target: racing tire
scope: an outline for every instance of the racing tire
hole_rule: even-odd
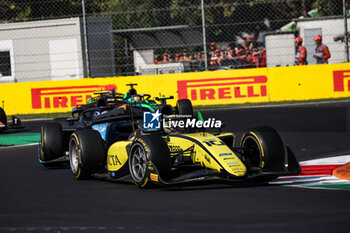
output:
[[[191,101],[188,99],[180,99],[182,100],[178,100],[176,106],[178,110],[178,114],[181,115],[189,115],[193,116],[193,107]]]
[[[40,160],[46,162],[63,156],[63,139],[62,128],[61,124],[55,123],[48,123],[41,126],[41,143]],[[51,165],[43,163],[44,167],[48,167]]]
[[[89,178],[93,174],[98,172],[104,169],[105,165],[106,157],[106,152],[104,144],[102,139],[99,133],[94,130],[86,129],[84,130],[78,130],[72,134],[69,140],[69,161],[72,172],[75,178],[80,180]]]
[[[7,129],[7,117],[5,112],[1,107],[0,110],[0,122],[4,124],[4,127],[0,127],[0,132],[1,132]]]
[[[152,174],[154,177],[159,175],[162,180],[168,180],[170,175],[170,154],[169,149],[166,143],[163,138],[159,135],[144,135],[135,139],[131,147],[129,154],[129,171],[132,179],[136,185],[140,188],[146,188],[150,187],[151,182],[151,173],[156,173],[156,171],[151,171],[148,165],[148,161],[152,162],[159,174]],[[157,180],[159,181],[159,179],[157,176]]]
[[[284,168],[285,154],[285,149],[284,145],[280,136],[276,130],[270,127],[257,127],[249,130],[243,134],[241,141],[241,146],[243,149],[242,161],[249,167],[257,167],[263,170],[267,171],[278,172],[282,172]]]

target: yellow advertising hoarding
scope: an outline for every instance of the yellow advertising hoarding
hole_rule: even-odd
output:
[[[118,92],[125,93],[129,88],[125,84],[138,83],[137,89],[138,93],[150,94],[154,97],[161,95],[172,95],[176,98],[168,102],[174,106],[177,99],[187,98],[192,100],[193,105],[207,105],[251,103],[278,101],[308,100],[315,99],[350,97],[350,63],[322,65],[249,69],[207,72],[146,76],[138,76],[103,78],[91,78],[79,80],[33,82],[6,84],[0,84],[0,101],[8,115],[15,114],[46,113],[70,111],[74,107],[85,103],[92,93],[97,91],[114,89]]]

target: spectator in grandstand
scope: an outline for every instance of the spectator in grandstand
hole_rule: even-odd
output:
[[[213,52],[212,53],[210,59],[210,63],[211,67],[213,70],[217,69],[221,62],[222,58],[220,58],[220,51],[221,50],[217,49]]]
[[[227,44],[225,52],[226,50],[228,56],[229,52],[233,47],[234,46],[230,43],[228,44]]]
[[[256,68],[260,67],[260,50],[259,52],[257,48],[253,48],[251,54],[250,54],[252,62],[253,62]]]
[[[181,59],[180,57],[180,62],[190,61],[189,55],[186,49],[185,49],[182,54]]]
[[[264,48],[259,50],[258,48],[253,48],[253,52],[251,54],[251,58],[254,63],[256,68],[261,67],[266,67],[266,49]]]
[[[242,68],[242,63],[241,61],[236,55],[235,49],[231,48],[228,53],[227,57],[223,60],[221,62],[221,66],[228,67],[230,69],[238,69]]]
[[[237,58],[237,56],[236,52],[234,48],[231,48],[228,50],[227,59],[234,59],[236,56]]]
[[[217,59],[217,62],[219,66],[221,66],[221,62],[226,59],[225,55],[225,51],[221,50],[220,49],[219,55]]]
[[[300,37],[297,37],[295,40],[296,51],[295,62],[296,65],[307,65],[307,52],[306,48],[302,45],[303,41],[304,40]]]
[[[180,54],[175,54],[175,58],[174,61],[176,62],[180,62]]]
[[[191,53],[188,55],[189,59],[188,61],[190,64],[191,71],[195,71],[198,65],[197,62],[198,64],[198,62],[194,54],[192,53]]]
[[[160,56],[156,55],[154,57],[154,64],[159,64],[159,57]]]
[[[253,62],[250,50],[248,49],[240,49],[237,51],[237,55],[240,60],[241,60],[242,64],[242,68],[252,68],[256,67],[256,64]]]
[[[195,60],[196,60],[200,61],[201,59],[201,52],[197,52],[197,54],[195,56]]]
[[[213,41],[210,45],[209,52],[209,56],[213,56],[211,55],[215,54],[215,50],[218,49],[216,47],[216,43],[214,42]]]
[[[241,69],[242,67],[242,63],[241,59],[238,58],[236,52],[236,50],[234,49],[230,49],[229,56],[230,54],[229,58],[233,64],[235,69]]]
[[[168,54],[168,62],[173,62],[174,61],[173,58],[172,54]]]
[[[241,43],[239,47],[240,47],[241,50],[249,50],[249,47],[250,45],[248,41],[248,36],[247,39],[246,37],[242,43]]]
[[[313,56],[316,60],[316,63],[319,64],[328,64],[328,60],[331,56],[330,52],[328,48],[329,47],[322,43],[322,36],[320,35],[316,35],[314,39],[315,41],[316,46],[315,51],[315,55]]]
[[[251,50],[256,47],[256,43],[254,37],[255,36],[249,36],[246,38],[246,42],[248,49],[248,50],[252,51]]]
[[[198,69],[196,70],[203,71],[206,69],[205,64],[205,54],[202,52],[201,52],[197,54],[197,60],[199,61],[198,65]]]
[[[266,67],[266,48],[263,48],[260,52],[260,67]]]
[[[188,56],[188,61],[194,61],[195,60],[193,52],[192,54],[191,52]]]
[[[167,63],[169,61],[168,58],[168,54],[167,53],[163,53],[163,60],[162,58],[161,63]]]
[[[228,50],[224,50],[223,53],[224,58],[225,60],[228,59],[229,51]]]

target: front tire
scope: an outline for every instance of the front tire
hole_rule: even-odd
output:
[[[106,152],[103,141],[100,135],[97,131],[85,129],[86,130],[79,130],[73,133],[70,138],[69,143],[69,159],[71,170],[73,174],[76,179],[85,179],[90,177],[94,173],[101,171],[104,167],[106,159]]]
[[[283,171],[284,167],[285,153],[284,145],[280,136],[274,128],[268,127],[258,127],[252,129],[245,132],[241,140],[241,146],[243,150],[242,160],[248,167],[259,168],[266,171],[279,172]]]
[[[159,135],[144,135],[140,137],[135,139],[131,147],[129,154],[129,168],[130,174],[135,184],[140,188],[144,188],[149,187],[150,183],[150,173],[156,171],[150,171],[148,164],[148,161],[151,161],[156,168],[158,173],[162,180],[168,180],[170,172],[170,153],[167,145],[163,138]]]

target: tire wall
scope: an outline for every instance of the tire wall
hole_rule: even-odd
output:
[[[128,91],[127,83],[137,83],[136,90],[140,93],[151,94],[153,98],[160,93],[164,95],[172,95],[176,98],[167,102],[174,106],[178,99],[190,99],[193,105],[241,104],[248,103],[260,103],[286,101],[298,101],[319,99],[342,98],[350,98],[350,62],[341,64],[336,64],[301,66],[218,71],[148,76],[140,76],[118,77],[57,81],[0,84],[0,102],[4,101],[5,110],[8,115],[15,114],[22,114],[67,112],[77,105],[84,104],[94,91],[109,90],[115,89],[119,92],[124,93]]]

